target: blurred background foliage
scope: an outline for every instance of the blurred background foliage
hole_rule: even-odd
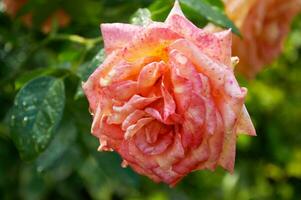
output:
[[[23,199],[27,200],[42,199],[81,199],[144,200],[235,199],[301,199],[301,44],[301,15],[295,19],[285,45],[284,52],[269,68],[264,70],[253,80],[249,81],[239,76],[240,83],[248,88],[247,106],[257,129],[257,137],[240,136],[237,145],[237,157],[235,171],[232,175],[219,168],[216,172],[200,171],[191,173],[173,189],[163,184],[156,184],[144,177],[138,175],[128,168],[124,169],[120,167],[121,158],[114,153],[97,153],[98,141],[90,133],[91,117],[88,111],[88,104],[79,86],[103,59],[102,43],[99,28],[99,23],[110,22],[129,22],[138,8],[149,8],[153,19],[164,20],[172,5],[172,0],[133,0],[129,1],[117,0],[31,0],[13,16],[6,14],[3,2],[0,1],[0,156],[0,199]],[[40,27],[57,8],[63,10],[70,19],[67,26],[60,27],[59,18],[51,20],[49,32],[45,33]],[[184,7],[184,11],[192,21],[200,26],[205,25],[210,18],[189,5]],[[47,113],[55,103],[58,115],[47,115],[49,119],[42,114],[36,116],[34,120],[24,117],[24,111],[33,114],[38,108]],[[222,4],[217,0],[212,1],[206,0],[214,10],[222,11]],[[27,95],[27,99],[17,93],[27,94],[33,92],[33,84],[40,85],[34,91],[42,100]],[[33,16],[30,26],[24,23],[23,16],[29,13]],[[44,123],[36,124],[40,129],[34,131],[27,123],[34,123],[35,119]],[[231,26],[226,18],[220,25]],[[28,138],[28,133],[34,135],[39,139]],[[139,10],[145,15],[149,14],[147,10]],[[40,130],[45,130],[46,135],[41,135]],[[132,22],[139,23],[135,17]],[[42,103],[43,109],[37,106]],[[218,20],[213,21],[219,24]]]

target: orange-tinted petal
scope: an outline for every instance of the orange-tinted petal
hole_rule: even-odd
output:
[[[164,72],[167,67],[164,63],[165,62],[153,62],[143,67],[138,77],[138,88],[140,93],[145,96],[148,94],[149,94],[150,89],[153,87],[156,82]]]

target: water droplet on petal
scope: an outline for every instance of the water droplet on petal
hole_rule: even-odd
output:
[[[125,160],[123,160],[121,164],[121,167],[126,168],[128,166],[128,162]]]

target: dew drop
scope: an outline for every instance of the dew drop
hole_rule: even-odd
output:
[[[123,168],[126,168],[128,166],[128,162],[125,160],[123,160],[121,164],[122,169]]]
[[[42,166],[38,166],[37,169],[38,173],[42,173],[44,171]]]
[[[28,121],[28,117],[24,117],[23,120],[23,124],[25,127]]]
[[[13,114],[11,117],[11,125],[14,126],[15,124],[15,116]]]

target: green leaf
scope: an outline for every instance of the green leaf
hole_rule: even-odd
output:
[[[76,130],[77,132],[75,125],[71,119],[63,119],[61,123],[59,128],[53,139],[46,150],[42,153],[41,154],[36,160],[37,171],[40,172],[50,169],[58,159],[62,157],[71,145],[75,140],[76,136]]]
[[[203,16],[209,21],[224,28],[231,28],[233,33],[234,33],[240,36],[241,35],[239,31],[239,30],[229,18],[220,10],[216,7],[213,7],[204,0],[180,0],[181,4],[188,7],[197,12],[201,15]]]
[[[22,88],[16,96],[12,110],[10,119],[11,135],[14,142],[19,152],[22,159],[29,160],[33,159],[46,149],[51,140],[54,133],[62,117],[65,101],[65,93],[63,80],[48,76],[44,76],[35,79],[31,81]]]
[[[34,70],[28,71],[23,72],[15,81],[15,83],[14,85],[16,90],[18,90],[22,87],[29,81],[37,77],[50,75],[53,76],[57,77],[64,76],[72,72],[67,69],[59,68],[50,67],[46,68],[39,68]]]
[[[139,177],[135,172],[134,173],[130,167],[124,168],[121,167],[122,160],[121,159],[116,153],[108,152],[98,152],[94,151],[92,155],[96,161],[99,167],[104,173],[106,176],[110,178],[110,181],[125,183],[128,185],[135,186],[139,185]],[[107,163],[111,163],[108,166]]]
[[[131,18],[131,20],[130,20],[132,24],[138,25],[145,26],[149,25],[152,21],[151,18],[151,12],[146,8],[141,8],[137,10]]]
[[[164,21],[171,9],[174,2],[175,1],[169,0],[155,0],[149,7],[150,12],[151,10],[151,16],[153,20],[158,21]]]
[[[82,81],[86,81],[89,77],[95,70],[98,67],[102,64],[105,58],[105,53],[103,47],[95,56],[89,64],[83,64],[78,70],[77,74],[78,74]]]
[[[224,4],[222,0],[203,0],[205,1],[209,4],[222,10],[224,9]]]
[[[95,56],[90,63],[85,63],[80,66],[78,70],[77,74],[81,79],[82,82],[86,81],[89,77],[96,69],[98,67],[102,64],[105,58],[105,53],[103,47]],[[80,83],[78,86],[77,92],[76,93],[74,99],[78,99],[84,96],[82,88]]]

